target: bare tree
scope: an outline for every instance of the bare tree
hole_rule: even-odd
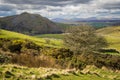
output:
[[[66,30],[66,34],[67,33],[64,38],[64,42],[66,46],[76,54],[89,53],[90,53],[99,49],[107,46],[107,43],[105,39],[103,39],[105,38],[101,36],[96,34],[96,32],[94,28],[87,26],[83,26],[79,27],[72,27]]]

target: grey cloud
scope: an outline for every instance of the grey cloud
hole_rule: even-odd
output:
[[[105,4],[103,7],[103,8],[108,9],[120,9],[120,3],[113,3],[111,4]]]
[[[118,3],[118,0],[117,1],[113,0],[105,0],[107,1],[103,0],[104,1],[96,0],[2,0],[2,4],[0,4],[0,16],[10,15],[15,14],[17,13],[17,14],[22,12],[25,11],[41,14],[47,17],[61,17],[59,16],[66,17],[76,17],[74,16],[79,17],[77,16],[83,17],[87,17],[95,15],[104,15],[108,16],[106,15],[110,13],[113,14],[120,14],[120,12],[114,11],[112,13],[109,11],[119,9],[120,11],[120,3]],[[47,12],[51,13],[49,14],[49,16]],[[86,5],[81,5],[84,4]],[[16,13],[15,12],[16,10]]]
[[[36,10],[45,9],[47,7],[45,6],[37,5],[33,5],[30,7],[26,5],[18,5],[20,6],[16,7],[16,9],[21,10],[29,9]]]
[[[10,11],[14,9],[19,10],[23,10],[27,9],[36,10],[46,9],[46,5],[56,7],[54,6],[58,6],[62,8],[63,6],[70,5],[75,5],[80,4],[87,3],[93,0],[3,0],[3,4],[5,3],[6,4],[11,4],[11,5],[0,5],[0,11]],[[58,9],[51,9],[47,11],[54,11],[54,12],[59,10],[60,11],[62,10],[60,9],[56,10]],[[14,7],[15,6],[11,6],[14,5],[18,5]],[[30,4],[31,7],[29,7]]]
[[[4,5],[0,5],[0,11],[11,11],[17,9],[15,10],[20,10],[31,9],[35,10],[34,9],[36,10],[45,9],[46,7],[47,6],[37,5],[31,5],[31,7],[30,7],[27,5],[20,4],[16,6],[10,5],[5,4],[7,5],[2,4]]]
[[[93,1],[91,0],[4,0],[5,3],[18,4],[34,4],[32,5],[36,4],[43,5],[58,6],[62,6],[72,4],[84,3],[88,3],[89,1]]]
[[[51,12],[62,11],[62,9],[52,9],[48,10],[48,12]]]

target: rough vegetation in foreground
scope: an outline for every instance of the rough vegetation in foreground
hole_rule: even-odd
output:
[[[114,70],[109,70],[105,67],[103,67],[100,69],[94,66],[90,65],[85,68],[85,69],[77,71],[73,69],[67,69],[65,70],[61,69],[45,68],[39,67],[41,68],[30,68],[16,65],[10,64],[8,65],[1,65],[0,68],[0,79],[3,80],[3,79],[8,80],[87,80],[91,79],[96,80],[119,80],[120,78],[120,71],[118,70],[112,71]]]

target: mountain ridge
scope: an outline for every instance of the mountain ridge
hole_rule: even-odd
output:
[[[55,25],[57,24],[51,21],[47,18],[40,16],[42,15],[36,14],[32,14],[25,12],[19,15],[16,15],[4,17],[0,18],[0,28],[2,29],[11,30],[9,31],[14,31],[26,34],[34,35],[35,34],[39,34],[54,33],[61,33],[62,31],[60,27],[61,26]]]

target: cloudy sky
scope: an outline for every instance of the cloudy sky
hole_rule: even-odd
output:
[[[0,16],[7,16],[12,15],[19,14],[23,12],[28,12],[42,15],[42,16],[50,18],[68,18],[66,19],[73,18],[87,18],[91,17],[104,18],[120,18],[120,0],[0,0]]]

